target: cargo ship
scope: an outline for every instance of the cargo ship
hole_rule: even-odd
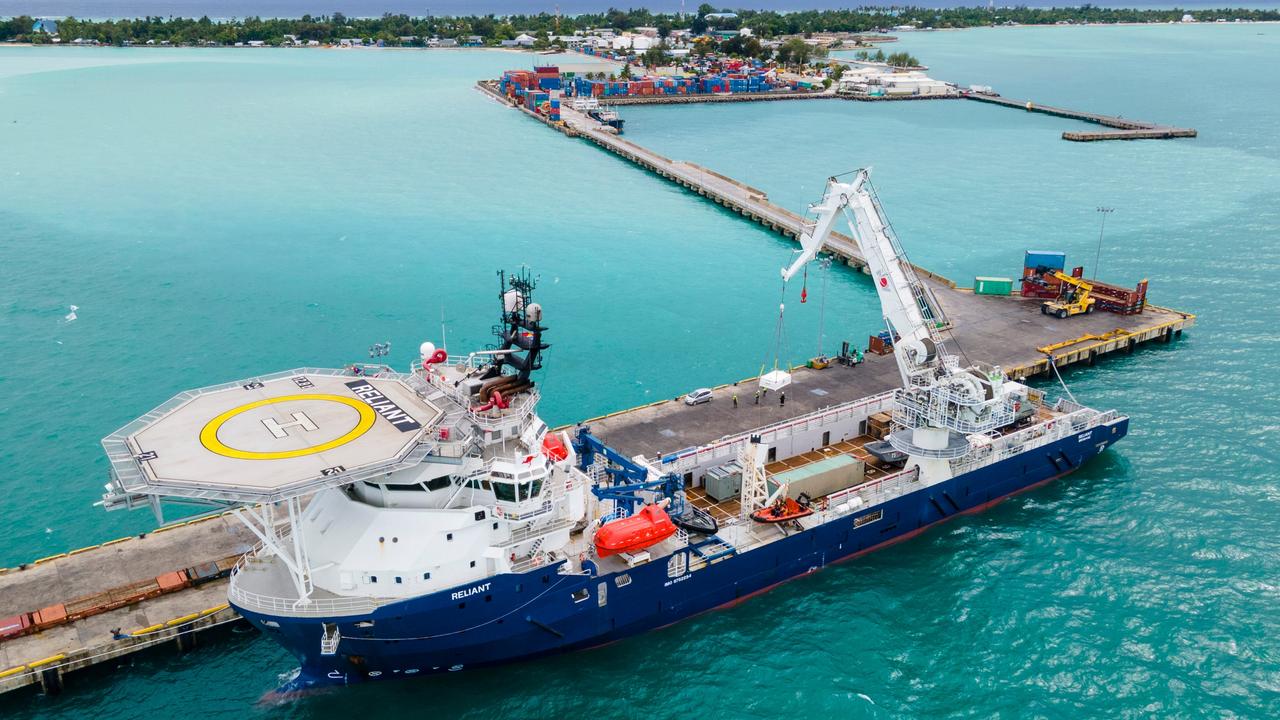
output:
[[[229,603],[261,632],[295,654],[300,667],[282,691],[445,673],[604,645],[742,600],[793,578],[906,538],[957,514],[978,511],[1002,499],[1071,472],[1125,436],[1129,419],[1113,410],[1098,411],[1009,380],[997,366],[961,365],[942,337],[940,312],[892,233],[864,170],[847,182],[832,178],[801,239],[801,254],[781,273],[785,283],[818,255],[842,218],[864,255],[881,304],[902,386],[893,391],[830,407],[655,461],[612,447],[585,427],[553,431],[537,415],[540,388],[534,378],[548,349],[543,309],[532,297],[537,283],[527,274],[499,275],[500,322],[496,347],[460,354],[424,342],[413,365],[400,371],[384,365],[297,369],[183,393],[103,440],[112,470],[104,500],[106,508],[151,508],[163,523],[161,499],[208,504],[235,512],[261,543],[237,562],[230,578]],[[781,392],[792,383],[788,371],[776,370],[760,377],[761,390]]]

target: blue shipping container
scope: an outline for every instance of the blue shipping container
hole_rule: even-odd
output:
[[[1056,270],[1063,270],[1065,267],[1065,252],[1053,251],[1042,251],[1028,250],[1025,254],[1024,267],[1039,267],[1041,266]]]

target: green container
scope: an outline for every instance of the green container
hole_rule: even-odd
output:
[[[974,293],[980,295],[1008,295],[1012,294],[1013,284],[1013,280],[1009,278],[991,277],[987,277],[977,276],[974,282]]]

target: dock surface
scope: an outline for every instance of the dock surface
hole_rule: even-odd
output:
[[[179,648],[190,647],[194,633],[232,621],[239,617],[227,605],[227,580],[220,579],[170,592],[154,591],[144,599],[82,617],[77,614],[108,602],[113,595],[128,598],[140,596],[140,589],[161,576],[201,564],[217,563],[250,551],[256,541],[249,530],[235,518],[223,515],[200,519],[139,536],[125,538],[41,560],[23,567],[6,569],[0,575],[0,618],[62,606],[69,621],[39,632],[0,642],[0,694],[34,684],[56,693],[65,673],[137,652],[164,642],[175,641]]]
[[[836,364],[820,370],[801,368],[793,370],[792,384],[785,389],[785,405],[780,393],[767,393],[756,402],[757,381],[753,378],[713,388],[714,400],[704,405],[687,406],[679,398],[584,421],[598,437],[630,454],[642,454],[651,460],[840,404],[848,403],[902,386],[894,356],[866,353],[864,363],[852,368]],[[1052,378],[1049,356],[1037,348],[1037,342],[1065,344],[1076,338],[1094,336],[1054,352],[1054,362],[1060,367],[1078,362],[1090,364],[1111,353],[1129,352],[1145,342],[1170,342],[1194,323],[1194,316],[1152,306],[1141,314],[1124,316],[1101,312],[1061,320],[1039,313],[1040,300],[1010,296],[979,296],[962,290],[941,294],[939,299],[956,328],[943,336],[963,362],[984,362],[1003,367],[1012,379]],[[865,327],[867,336],[881,328]],[[934,282],[935,293],[944,287]]]

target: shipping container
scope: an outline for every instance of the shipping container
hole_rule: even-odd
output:
[[[801,493],[806,494],[813,500],[861,483],[865,477],[865,462],[852,456],[840,454],[798,468],[777,473],[771,476],[768,483],[771,496],[779,488],[786,484],[786,497],[797,499]]]
[[[1045,267],[1054,270],[1062,271],[1065,267],[1065,252],[1053,251],[1049,251],[1027,250],[1025,254],[1024,267],[1029,268]]]
[[[186,572],[193,585],[198,585],[212,581],[221,577],[221,571],[218,567],[216,562],[209,562],[190,567]]]
[[[33,613],[33,621],[38,631],[64,623],[67,619],[66,607],[62,604],[58,604],[44,608]]]
[[[30,613],[22,613],[22,614],[0,619],[0,640],[16,637],[23,635],[30,631],[33,625]]]
[[[174,571],[157,576],[156,581],[161,592],[170,592],[184,588],[188,585],[189,579],[184,571]]]
[[[1009,278],[991,277],[977,276],[974,282],[974,293],[980,295],[1008,295],[1012,293],[1013,280]]]

